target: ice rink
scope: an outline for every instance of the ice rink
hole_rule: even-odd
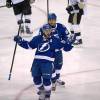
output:
[[[63,52],[64,57],[64,61],[63,68],[61,73],[62,75],[61,77],[66,83],[65,87],[57,86],[57,90],[51,94],[51,100],[100,100],[100,0],[87,0],[87,7],[86,14],[82,17],[81,28],[82,32],[83,44],[81,47],[75,47],[72,51],[68,52]],[[25,50],[18,46],[17,48],[14,65],[13,66],[13,70],[11,79],[9,82],[8,78],[11,65],[15,44],[13,40],[13,36],[17,34],[18,27],[16,21],[16,17],[14,16],[12,8],[9,9],[5,7],[4,8],[0,8],[0,100],[38,100],[38,96],[36,93],[36,89],[33,85],[33,83],[30,71],[31,66],[34,56],[34,54],[35,50]],[[32,27],[34,35],[38,33],[38,30],[41,26],[42,25],[47,22],[46,11],[46,0],[36,0],[36,1],[32,6]],[[58,22],[62,23],[67,26],[68,26],[67,19],[68,19],[68,15],[65,9],[67,5],[67,0],[50,0],[50,12],[54,12],[57,14],[58,18]],[[0,0],[0,5],[2,5],[3,0]],[[29,40],[32,38],[25,38]]]

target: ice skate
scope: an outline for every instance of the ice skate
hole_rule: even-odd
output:
[[[79,41],[79,44],[83,44],[83,43],[82,39],[79,39],[78,43]]]
[[[49,91],[45,91],[45,100],[50,100],[51,90]]]
[[[74,45],[82,45],[83,44],[82,39],[78,39],[80,40],[76,40],[73,44]]]
[[[45,100],[50,100],[50,97],[46,97]]]
[[[59,79],[57,79],[57,84],[60,85],[64,86],[65,84],[65,82]]]
[[[52,83],[52,91],[55,91],[56,89],[56,82],[54,83]]]
[[[45,100],[45,94],[44,90],[41,90],[38,92],[39,98],[38,100]]]
[[[45,91],[43,86],[42,86],[38,89],[40,90],[36,93],[39,95],[39,99],[37,100],[45,100]]]

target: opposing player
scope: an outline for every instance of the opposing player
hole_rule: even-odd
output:
[[[32,48],[33,49],[37,48],[36,51],[34,59],[32,66],[31,72],[32,72],[33,79],[34,83],[39,90],[38,95],[39,93],[39,100],[50,100],[51,90],[51,78],[52,74],[53,64],[55,57],[54,58],[55,54],[55,50],[58,49],[58,50],[62,48],[64,49],[62,50],[68,51],[66,50],[70,50],[74,47],[70,45],[72,44],[68,44],[67,42],[63,43],[63,40],[61,43],[60,39],[53,35],[51,26],[47,24],[45,25],[41,28],[42,30],[42,35],[38,35],[34,37],[33,38],[30,42],[27,41],[22,39],[21,37],[17,36],[15,36],[14,41],[15,41],[22,47],[26,49]]]
[[[70,26],[70,29],[72,34],[76,34],[77,38],[76,36],[76,40],[74,44],[77,45],[82,44],[83,43],[81,35],[80,24],[82,17],[82,16],[84,13],[85,6],[86,4],[86,0],[69,0],[69,3],[67,8],[66,9],[69,15],[68,22]]]
[[[27,34],[32,34],[31,25],[31,15],[32,13],[30,3],[32,0],[6,0],[6,5],[9,9],[12,5],[14,13],[17,19],[17,23],[18,25],[21,24],[21,30],[20,28],[21,33],[24,33],[26,31]],[[21,21],[21,18],[22,12],[25,20],[22,19]]]

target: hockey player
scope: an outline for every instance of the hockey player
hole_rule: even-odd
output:
[[[57,37],[62,41],[66,41],[68,38],[69,33],[66,27],[60,23],[55,22],[57,21],[57,17],[55,13],[50,13],[48,16],[48,22],[51,27],[52,27],[53,31],[55,31],[57,32],[53,32],[55,33],[53,35]],[[56,86],[56,82],[61,85],[65,85],[65,82],[60,79],[60,72],[62,68],[63,62],[63,58],[62,51],[59,49],[55,51],[55,57],[54,66],[55,70],[54,68],[54,73],[52,75],[52,83],[53,81],[52,90],[54,90],[55,92]]]
[[[70,30],[72,34],[76,34],[77,38],[76,36],[76,40],[74,44],[76,45],[84,43],[82,41],[81,35],[80,26],[79,27],[81,20],[83,13],[84,15],[84,10],[86,2],[86,0],[69,0],[69,2],[67,3],[69,3],[67,8],[66,9],[69,15],[68,21],[70,26]]]
[[[28,34],[32,34],[32,31],[30,27],[31,27],[31,15],[32,13],[30,3],[32,0],[6,0],[6,5],[9,9],[12,5],[14,12],[14,13],[17,19],[17,24],[20,25],[21,23],[21,30],[20,28],[21,33],[24,33],[26,29],[26,33]],[[22,20],[21,19],[21,18],[22,12],[25,20],[26,21]]]
[[[53,35],[52,34],[52,27],[51,29],[50,25],[47,24],[43,26],[42,31],[42,35],[38,35],[34,37],[33,38],[30,42],[27,41],[22,39],[20,36],[15,36],[14,41],[15,41],[22,47],[26,49],[32,48],[33,49],[37,48],[36,51],[34,59],[31,70],[33,78],[34,83],[37,87],[39,90],[38,95],[39,93],[39,100],[50,100],[51,90],[51,81],[52,71],[54,59],[55,50],[58,49],[64,48],[62,49],[66,50],[64,51],[71,50],[73,46],[71,46],[71,44],[66,43],[68,42],[63,43],[63,40],[61,43],[60,39]]]
[[[62,41],[66,41],[68,38],[69,33],[66,27],[60,23],[56,23],[57,17],[55,14],[56,13],[50,13],[48,16],[48,23],[52,28],[53,34],[51,34],[58,38]],[[54,67],[55,68],[52,75],[52,83],[53,81],[52,89],[55,90],[56,88],[56,82],[61,85],[65,85],[65,82],[60,79],[60,72],[62,68],[63,62],[62,50],[59,49],[55,51],[55,54]],[[40,29],[40,33],[41,35],[41,31]]]

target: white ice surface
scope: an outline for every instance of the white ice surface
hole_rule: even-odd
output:
[[[64,87],[57,86],[57,91],[53,93],[52,92],[51,100],[100,100],[100,0],[88,0],[87,9],[87,14],[83,16],[81,24],[83,43],[82,47],[77,47],[72,50],[73,51],[67,52],[63,52],[64,57],[64,61],[63,68],[61,72],[62,76],[61,78],[66,82],[66,86]],[[13,68],[12,76],[10,81],[8,81],[9,70],[10,70],[13,53],[15,44],[13,41],[13,36],[17,33],[18,27],[16,23],[16,18],[13,13],[13,10],[11,9],[4,8],[0,8],[0,100],[38,100],[38,97],[36,93],[36,88],[31,84],[33,84],[31,75],[30,70],[34,55],[35,50],[25,50],[18,46],[16,54],[14,63]],[[38,33],[38,28],[42,25],[47,22],[46,13],[46,0],[36,0],[36,2],[32,8],[32,26],[34,34]],[[65,10],[67,4],[66,0],[50,0],[50,12],[54,12],[57,14],[58,18],[58,22],[60,22],[67,26],[68,26],[67,20],[68,16],[67,12]],[[29,41],[32,38],[28,38]]]

